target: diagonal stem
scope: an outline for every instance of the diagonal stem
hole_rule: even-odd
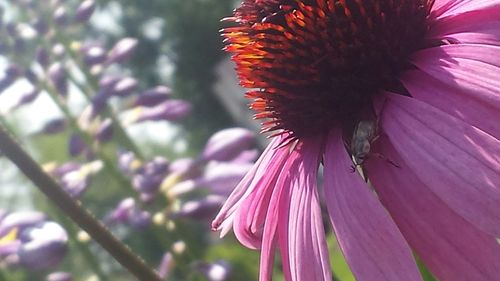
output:
[[[106,227],[91,215],[87,210],[82,207],[79,201],[73,199],[49,176],[40,167],[9,135],[1,125],[0,127],[0,151],[16,165],[48,198],[53,204],[57,206],[73,221],[86,232],[125,268],[138,279],[142,281],[163,281],[146,263],[136,255],[124,244],[114,237]]]

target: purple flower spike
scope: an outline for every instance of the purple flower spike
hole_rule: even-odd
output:
[[[20,238],[23,243],[18,252],[19,260],[20,264],[32,270],[39,270],[51,268],[59,264],[64,257],[67,249],[67,243],[68,237],[66,231],[58,224],[54,222],[45,222],[37,225],[37,226],[26,229],[20,233]]]
[[[54,12],[53,17],[55,23],[60,26],[64,26],[67,25],[68,21],[68,16],[66,8],[61,6],[61,7],[56,8]]]
[[[73,281],[73,279],[70,273],[64,272],[55,272],[50,274],[46,277],[45,281]]]
[[[70,156],[75,157],[81,154],[85,149],[87,147],[86,144],[82,138],[77,134],[72,134],[70,137],[68,147],[68,151],[70,155]]]
[[[133,106],[139,106],[152,107],[158,105],[158,104],[167,100],[171,97],[172,93],[170,88],[163,86],[158,86],[143,92],[137,97],[133,104]]]
[[[60,95],[66,96],[68,92],[68,83],[66,75],[66,71],[62,64],[58,62],[51,65],[48,70],[48,76],[53,86],[57,91]]]
[[[254,143],[255,139],[255,134],[247,129],[239,128],[231,128],[220,131],[216,133],[208,140],[201,157],[202,160],[206,161],[210,160],[223,161],[228,161],[234,158],[239,155],[242,151],[246,150]]]
[[[91,66],[96,64],[100,64],[104,62],[106,60],[107,56],[106,52],[104,48],[100,46],[94,45],[95,46],[90,46],[83,48],[83,59],[86,65]]]
[[[114,86],[112,90],[112,95],[118,96],[121,97],[125,97],[131,94],[136,90],[138,85],[138,81],[135,79],[130,77],[126,77],[118,81]]]
[[[99,125],[96,135],[97,140],[102,143],[103,142],[105,142],[110,141],[113,135],[113,124],[111,120],[109,118],[105,120]]]
[[[65,130],[66,126],[66,120],[63,118],[57,118],[51,120],[45,124],[38,134],[56,134],[61,132]]]
[[[140,108],[142,109],[136,122],[153,121],[160,121],[164,120],[173,121],[179,120],[183,118],[190,113],[192,107],[190,103],[182,100],[168,100],[154,107],[148,108]]]
[[[49,62],[49,54],[46,48],[40,47],[39,46],[36,50],[35,59],[42,68],[46,68],[48,66]]]
[[[81,3],[77,9],[75,17],[75,21],[80,23],[87,22],[95,11],[95,1],[91,0],[86,0]]]
[[[159,265],[157,270],[158,274],[162,279],[166,279],[169,275],[174,265],[174,259],[172,253],[168,252],[166,252],[163,256],[161,261]]]
[[[44,221],[46,218],[45,214],[39,212],[29,211],[25,211],[23,212],[17,212],[8,214],[0,223],[0,237],[2,237],[8,233],[14,228],[22,229],[28,226]]]
[[[138,43],[138,40],[134,38],[123,38],[115,44],[113,48],[110,50],[108,59],[107,64],[120,63],[124,62],[125,61],[130,58],[131,54],[132,55],[136,48]]]

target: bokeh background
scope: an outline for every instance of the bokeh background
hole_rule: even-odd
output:
[[[258,280],[259,253],[243,248],[230,233],[223,240],[210,230],[210,221],[234,185],[249,168],[267,142],[266,138],[256,134],[259,126],[251,117],[228,56],[222,51],[223,43],[219,30],[225,26],[220,20],[228,16],[239,3],[233,0],[104,0],[96,1],[56,0],[0,0],[1,15],[0,42],[0,121],[30,153],[64,188],[110,227],[114,234],[168,280],[227,280],[244,281]],[[61,213],[6,159],[0,157],[0,280],[14,281],[27,280],[135,280],[102,249]],[[336,280],[349,281],[354,280],[329,230],[328,236]],[[276,280],[283,279],[276,259]],[[433,280],[431,276],[423,270],[427,280]]]

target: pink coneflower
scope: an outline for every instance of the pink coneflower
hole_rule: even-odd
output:
[[[232,227],[239,241],[247,247],[261,250],[260,280],[270,280],[275,250],[279,250],[286,280],[312,281],[332,279],[320,206],[321,190],[339,244],[357,280],[362,281],[421,280],[412,252],[418,256],[439,280],[490,281],[500,279],[500,247],[495,239],[500,231],[500,0],[245,0],[230,19],[236,26],[224,29],[228,52],[232,52],[242,86],[250,88],[248,94],[257,118],[264,118],[263,131],[274,131],[272,141],[253,168],[235,189],[212,224],[225,235]],[[320,164],[324,166],[324,185],[318,190],[317,175]],[[362,168],[363,173],[356,173],[354,167]]]

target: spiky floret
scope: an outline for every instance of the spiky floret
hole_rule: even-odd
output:
[[[223,29],[226,40],[226,50],[232,53],[241,85],[250,89],[245,96],[253,100],[250,107],[256,111],[255,117],[268,119],[263,123],[263,131],[273,131],[286,132],[294,138],[300,138],[323,132],[334,126],[351,126],[371,110],[372,98],[382,90],[398,88],[397,74],[409,67],[408,56],[423,45],[423,35],[427,29],[426,21],[433,0],[245,0],[230,19],[236,26]]]

